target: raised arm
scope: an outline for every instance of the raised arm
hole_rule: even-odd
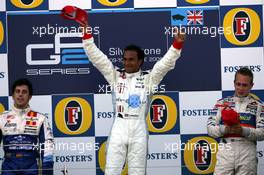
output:
[[[102,51],[95,45],[94,40],[92,34],[88,32],[90,27],[88,21],[88,14],[83,10],[79,8],[72,6],[67,6],[62,9],[62,13],[61,14],[64,18],[76,21],[78,23],[79,23],[83,30],[83,43],[84,49],[88,57],[89,61],[91,61],[94,66],[101,72],[109,84],[113,84],[115,79],[115,69],[113,64],[112,63]]]

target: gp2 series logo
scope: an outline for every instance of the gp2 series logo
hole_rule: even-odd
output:
[[[82,43],[61,43],[62,38],[76,38],[81,37],[81,33],[59,33],[55,35],[55,40],[53,45],[53,43],[47,44],[28,44],[26,47],[26,61],[28,65],[54,65],[59,64],[62,59],[62,64],[88,64],[87,56],[85,55],[83,50],[82,49],[82,54],[77,56],[79,57],[72,57],[76,55],[71,56],[70,54],[61,56],[61,52],[62,54],[65,50],[65,53],[73,52],[75,50],[80,50],[75,48],[83,48]],[[34,60],[32,57],[34,49],[35,50],[39,50],[42,49],[51,50],[55,49],[55,53],[54,55],[50,55],[50,59],[46,60]],[[85,58],[85,60],[80,60],[80,57],[81,56],[81,58]]]
[[[235,45],[242,46],[249,45],[255,42],[259,37],[261,30],[261,25],[260,18],[257,13],[253,9],[247,8],[236,8],[227,12],[223,20],[223,27],[226,28],[231,28],[231,33],[226,32],[224,33],[225,37],[228,41],[229,42]]]

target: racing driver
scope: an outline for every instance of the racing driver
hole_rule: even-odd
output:
[[[32,96],[33,90],[32,85],[30,81],[26,79],[19,79],[15,81],[12,87],[12,95],[14,102],[14,104],[11,110],[5,112],[0,115],[0,141],[3,141],[4,156],[4,160],[2,164],[2,175],[38,175],[38,168],[37,159],[41,161],[42,167],[42,175],[53,175],[53,135],[46,116],[37,112],[33,111],[28,104]]]
[[[173,44],[162,59],[155,64],[152,70],[148,71],[140,70],[144,60],[144,53],[142,49],[134,45],[129,45],[124,49],[123,60],[124,69],[119,69],[115,67],[105,54],[101,52],[94,42],[93,35],[84,32],[83,40],[84,48],[89,59],[92,63],[103,75],[112,88],[113,102],[115,114],[115,119],[108,140],[106,155],[106,160],[105,175],[120,175],[127,157],[128,165],[128,175],[146,175],[146,159],[147,153],[148,131],[146,121],[146,117],[148,113],[151,96],[154,92],[150,91],[159,84],[167,72],[175,67],[175,62],[180,56],[182,46],[186,35],[178,33],[175,37]],[[66,6],[62,11],[62,15],[66,18],[75,20],[84,28],[88,27],[87,13],[83,13],[83,10],[72,6]]]
[[[254,84],[253,81],[253,74],[251,70],[246,67],[242,67],[236,72],[234,81],[235,93],[234,95],[218,100],[218,101],[213,110],[211,117],[209,117],[207,125],[208,134],[215,138],[221,138],[220,143],[224,146],[219,147],[217,154],[217,161],[215,169],[215,175],[257,175],[257,154],[256,145],[257,141],[264,140],[264,107],[263,103],[252,96],[250,92]]]

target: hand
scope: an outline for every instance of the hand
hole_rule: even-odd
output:
[[[239,116],[239,114],[231,108],[229,107],[225,107],[221,112],[221,117],[224,124],[224,125],[231,126],[236,125],[240,123]]]
[[[66,19],[73,20],[80,24],[83,27],[88,27],[88,16],[86,11],[77,7],[73,6],[65,6],[61,11],[61,16]]]
[[[179,32],[175,37],[175,39],[179,42],[184,42],[186,38],[186,34],[185,33],[181,33]]]
[[[174,30],[174,35],[175,39],[179,42],[184,42],[186,38],[186,33],[183,32],[178,29],[180,28],[175,27]]]
[[[237,134],[242,135],[242,128],[240,124],[236,124],[231,126],[230,125],[230,129],[229,133],[232,134]]]

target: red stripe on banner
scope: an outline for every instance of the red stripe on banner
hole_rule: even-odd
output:
[[[242,126],[250,128],[256,128],[256,127],[249,124],[239,124]]]

